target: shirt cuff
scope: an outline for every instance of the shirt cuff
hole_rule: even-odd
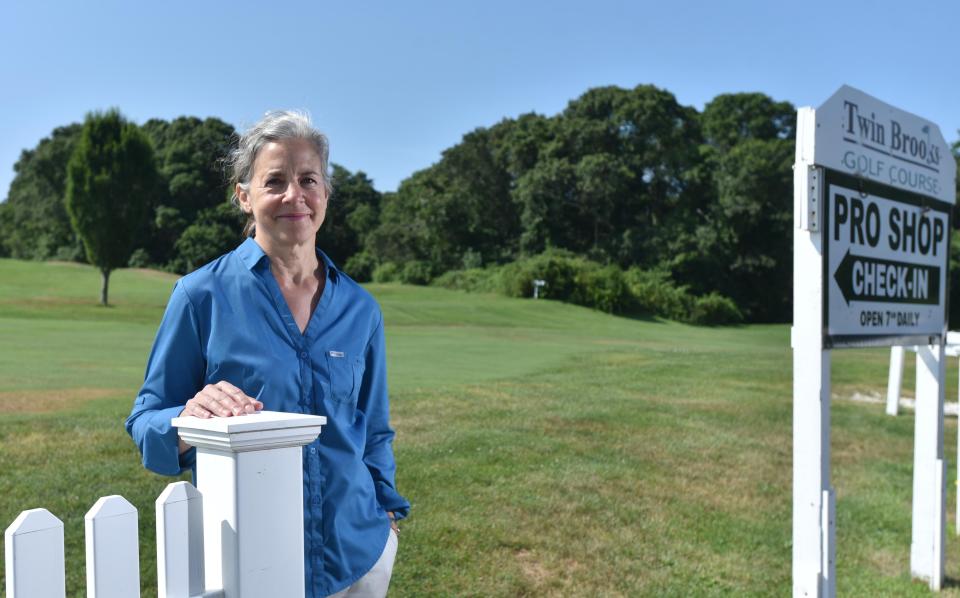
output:
[[[181,473],[189,469],[194,469],[196,462],[196,448],[191,446],[187,451],[179,455],[179,464]],[[178,451],[179,449],[179,441],[178,443]]]
[[[157,411],[151,415],[149,424],[152,430],[147,436],[147,442],[144,443],[142,456],[144,465],[149,469],[163,475],[178,475],[191,468],[195,462],[195,450],[191,449],[182,455],[179,452],[179,437],[176,429],[171,423],[172,419],[179,416],[183,409],[182,404]]]
[[[383,482],[376,483],[376,493],[378,501],[385,511],[394,513],[396,519],[399,520],[406,518],[409,514],[411,506],[409,502],[397,492],[394,488]]]

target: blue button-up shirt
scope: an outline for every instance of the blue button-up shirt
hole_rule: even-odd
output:
[[[269,258],[252,238],[233,251],[179,280],[174,287],[149,358],[144,382],[125,426],[141,451],[144,466],[160,474],[176,475],[195,466],[195,449],[179,455],[177,432],[169,422],[203,386],[226,380],[262,402],[266,410],[323,415],[329,419],[318,439],[303,449],[303,466],[306,596],[324,596],[349,586],[372,568],[384,549],[390,529],[387,510],[406,517],[411,505],[397,492],[388,403],[382,314],[375,300],[319,250],[317,255],[326,265],[327,279],[322,295],[305,331],[301,333],[270,269]]]

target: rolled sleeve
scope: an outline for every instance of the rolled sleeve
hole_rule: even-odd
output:
[[[205,359],[201,345],[198,317],[182,284],[178,282],[173,291],[158,331],[148,362],[144,381],[125,426],[141,453],[143,465],[154,472],[166,475],[176,475],[194,466],[195,451],[191,449],[181,456],[176,429],[171,424],[171,420],[181,413],[185,404],[202,386]]]
[[[389,401],[387,391],[387,383],[385,353],[385,341],[381,316],[367,346],[365,357],[365,369],[357,407],[365,413],[367,425],[366,443],[363,460],[373,479],[378,502],[384,510],[393,512],[399,520],[409,515],[410,503],[396,491],[395,477],[396,467],[392,446],[394,432],[389,425]]]

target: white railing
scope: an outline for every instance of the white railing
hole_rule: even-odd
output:
[[[301,447],[318,438],[325,417],[263,411],[251,416],[203,419],[188,417],[172,420],[183,440],[197,448],[197,488],[186,482],[170,483],[156,501],[158,595],[167,598],[245,598],[259,596],[304,596]],[[137,509],[121,496],[110,496],[99,499],[85,516],[87,592],[88,598],[124,598],[140,596],[138,518]],[[64,539],[63,522],[44,508],[23,511],[5,531],[6,593],[9,598],[60,598],[65,596]]]

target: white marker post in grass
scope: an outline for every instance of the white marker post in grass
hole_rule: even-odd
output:
[[[902,384],[905,348],[902,346],[895,346],[891,348],[890,369],[889,367],[886,413],[892,416],[897,416],[899,409],[900,391]]]
[[[955,201],[956,165],[937,126],[845,85],[818,108],[802,108],[798,111],[796,161],[794,168],[794,319],[791,339],[794,353],[793,596],[835,596],[835,494],[830,482],[830,393],[831,349],[848,347],[918,345],[911,573],[937,589],[942,585],[944,564],[945,467],[943,457],[943,346],[949,279],[947,275],[951,209]]]

